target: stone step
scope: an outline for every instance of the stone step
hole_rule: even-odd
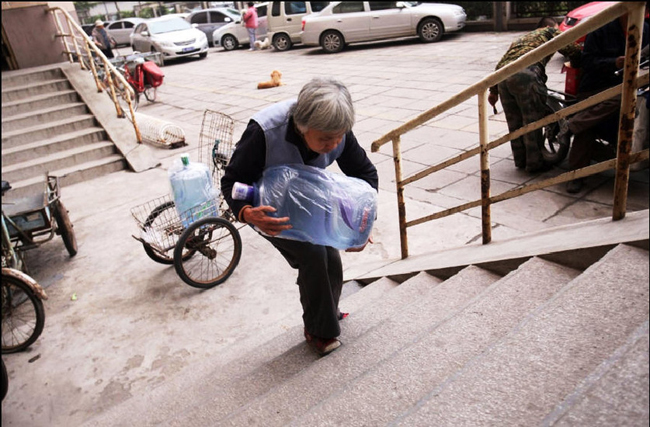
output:
[[[60,68],[52,68],[52,69],[29,72],[21,74],[17,74],[13,73],[10,75],[3,74],[2,79],[2,86],[3,90],[29,85],[34,82],[39,82],[64,78],[64,74]]]
[[[395,425],[422,426],[449,426],[462,425],[483,426],[506,425],[539,425],[579,384],[618,348],[623,345],[634,330],[648,318],[649,303],[648,298],[649,262],[648,251],[620,244],[559,292],[538,310],[527,317],[509,334],[428,394],[396,421]],[[647,395],[638,397],[641,401],[630,402],[629,405],[647,404]],[[631,420],[619,420],[615,425],[634,424]]]
[[[4,132],[18,131],[27,128],[33,127],[43,123],[58,121],[72,117],[89,113],[88,109],[84,103],[80,102],[63,104],[43,109],[21,114],[7,118],[3,117],[2,122],[2,127]]]
[[[84,129],[61,135],[45,140],[39,141],[29,144],[24,144],[17,147],[2,149],[2,167],[14,164],[26,162],[35,158],[41,158],[63,151],[104,140],[106,140],[106,133],[101,127],[90,127]]]
[[[648,425],[650,418],[648,400],[650,386],[648,373],[649,359],[648,349],[649,345],[648,320],[646,320],[612,356],[604,362],[572,393],[539,425],[543,427],[554,426],[562,427],[579,425],[597,427],[605,427],[619,425]]]
[[[59,170],[69,168],[75,165],[90,161],[98,160],[116,153],[116,147],[111,141],[99,141],[96,142],[54,153],[46,157],[32,159],[27,161],[6,166],[3,166],[2,175],[2,179],[11,183],[29,179],[37,176],[41,176],[45,173],[49,171]]]
[[[84,114],[88,114],[88,107],[82,102],[74,102],[67,104],[61,104],[39,110],[34,109],[33,111],[16,115],[11,117],[2,117],[2,128],[4,132],[11,132],[33,127],[43,123],[54,122],[66,119]]]
[[[266,343],[259,343],[259,336],[266,336],[263,332],[257,335],[258,343],[245,355],[239,349],[243,343],[239,343],[228,351],[219,355],[220,360],[232,360],[227,365],[214,366],[209,369],[191,369],[177,376],[163,387],[159,387],[144,395],[133,398],[101,416],[91,420],[91,424],[97,426],[108,426],[129,424],[141,426],[163,424],[169,425],[174,416],[193,410],[198,403],[211,404],[213,399],[218,401],[216,410],[227,413],[242,404],[242,395],[253,396],[266,391],[285,378],[289,377],[307,365],[315,362],[319,358],[304,342],[302,321],[298,320],[289,330]],[[425,280],[417,280],[399,285],[390,279],[384,278],[372,283],[341,301],[341,310],[348,311],[352,314],[342,322],[342,327],[353,319],[372,318],[379,314],[389,315],[401,306],[440,281],[425,274]],[[170,396],[174,396],[174,405],[169,404]],[[143,412],[142,408],[152,409]]]
[[[219,420],[219,424],[239,426],[275,426],[286,425],[293,419],[319,403],[323,398],[359,376],[384,359],[410,345],[422,333],[441,324],[473,300],[500,277],[474,266],[470,266],[451,278],[417,297],[412,304],[402,305],[390,316],[383,316],[383,321],[375,323],[371,329],[367,328],[365,319],[352,319],[344,324],[341,338],[343,345],[340,349],[315,363],[308,364],[301,373],[286,381],[279,383],[270,391],[253,400],[240,403],[240,407],[223,419],[212,409],[219,403],[215,401],[197,407],[189,413],[187,419],[174,419],[173,426],[187,425],[192,426],[204,425],[210,420]],[[425,272],[408,281],[423,277]],[[353,341],[350,335],[356,335]]]
[[[63,90],[56,92],[42,94],[16,101],[2,103],[2,114],[3,118],[9,117],[55,106],[79,101],[79,97],[76,91],[72,90]]]
[[[23,99],[40,95],[66,90],[70,90],[72,87],[68,80],[64,78],[58,79],[34,82],[21,86],[17,86],[9,88],[2,88],[2,103],[22,100]]]
[[[52,175],[61,177],[59,185],[64,186],[88,180],[110,173],[126,169],[128,166],[123,156],[119,154],[114,154],[95,160],[82,162],[69,167],[56,170],[51,170],[48,172]],[[44,191],[44,175],[23,180],[11,182],[12,190],[3,197],[10,201],[13,199],[18,199],[29,196],[35,193]],[[5,179],[3,171],[3,179]]]
[[[76,131],[87,128],[96,126],[96,120],[92,114],[84,114],[60,120],[54,122],[44,123],[24,129],[8,132],[3,132],[2,139],[2,145],[3,149],[16,147],[20,145],[33,143],[36,141],[48,139],[60,135]]]
[[[319,420],[326,420],[329,425],[354,425],[356,420],[362,420],[367,425],[387,425],[415,404],[433,388],[451,376],[463,365],[486,350],[496,341],[502,338],[527,315],[577,276],[579,271],[537,258],[533,258],[494,284],[475,301],[444,323],[420,336],[414,344],[386,357],[380,364],[370,367],[352,382],[345,384],[315,407],[291,423],[297,426],[319,425]]]

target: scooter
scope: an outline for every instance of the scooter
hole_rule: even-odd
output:
[[[568,126],[567,118],[543,127],[544,142],[542,152],[545,161],[553,165],[558,165],[564,161],[570,149],[571,138],[567,132],[560,132]],[[632,145],[633,152],[648,148],[648,111],[650,100],[650,93],[647,85],[637,88],[637,101],[635,117],[634,134]],[[549,115],[578,102],[574,94],[548,89],[547,107]],[[616,157],[616,149],[617,141],[609,141],[603,138],[597,138],[596,160],[602,161]],[[566,80],[565,90],[571,92],[571,88],[577,88],[579,73],[568,71]],[[638,170],[648,167],[648,161],[631,164],[631,170]],[[648,69],[649,61],[647,57],[641,60],[640,69]],[[623,70],[618,70],[615,74],[620,75]]]

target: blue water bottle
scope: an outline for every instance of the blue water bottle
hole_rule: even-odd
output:
[[[201,218],[212,214],[214,201],[218,194],[213,185],[211,175],[207,165],[200,163],[190,162],[188,154],[182,154],[180,158],[180,162],[176,161],[169,170],[169,176],[175,205],[183,226],[186,228],[193,222]]]

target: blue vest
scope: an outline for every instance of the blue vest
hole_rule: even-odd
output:
[[[265,169],[272,166],[288,164],[305,164],[323,169],[330,165],[342,154],[346,141],[345,134],[342,141],[332,152],[325,154],[320,154],[315,158],[305,163],[297,146],[285,140],[291,112],[296,103],[296,100],[289,100],[277,103],[253,115],[252,119],[259,124],[264,133],[266,141],[266,152]]]

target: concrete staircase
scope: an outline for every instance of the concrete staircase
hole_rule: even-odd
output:
[[[45,173],[60,176],[62,185],[71,184],[127,168],[127,163],[77,92],[61,69],[57,67],[43,69],[33,69],[22,72],[2,73],[2,179],[10,182],[13,188],[9,196],[13,198],[19,198],[42,192]]]
[[[398,425],[412,426],[581,425],[648,425],[648,301],[649,261],[647,231],[642,243],[614,245],[583,268],[573,268],[535,255],[519,263],[510,271],[497,273],[471,264],[451,273],[445,268],[439,278],[426,272],[415,272],[400,282],[383,276],[343,299],[340,308],[352,314],[342,322],[341,349],[319,359],[304,341],[300,324],[267,342],[258,342],[251,352],[241,353],[242,345],[201,366],[194,366],[163,384],[88,420],[86,425],[247,426],[365,426]],[[349,282],[344,289],[358,289],[356,282]],[[265,336],[262,330],[255,340]]]

